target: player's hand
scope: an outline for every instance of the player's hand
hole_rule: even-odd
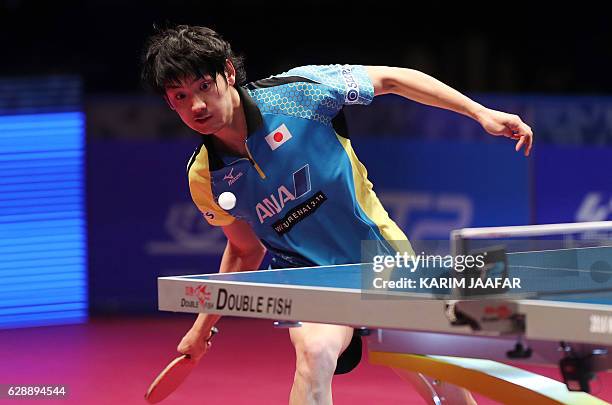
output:
[[[504,136],[517,141],[515,148],[517,152],[523,147],[525,156],[529,156],[533,143],[533,133],[531,128],[521,120],[519,116],[503,112],[490,109],[486,109],[478,114],[478,121],[489,134],[496,136]]]
[[[189,355],[196,362],[200,360],[211,346],[211,341],[209,338],[209,333],[204,334],[194,329],[190,329],[182,339],[177,348],[178,353]]]

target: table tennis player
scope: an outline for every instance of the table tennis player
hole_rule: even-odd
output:
[[[394,254],[398,248],[394,241],[408,241],[401,229],[392,221],[374,192],[365,169],[354,152],[342,110],[345,105],[371,103],[376,95],[395,94],[420,103],[454,111],[476,120],[487,133],[516,141],[515,149],[528,155],[532,147],[533,131],[518,116],[487,108],[425,73],[398,67],[349,65],[303,66],[260,80],[246,83],[243,60],[218,33],[206,27],[180,25],[157,30],[149,39],[143,55],[142,81],[163,97],[185,124],[201,137],[201,142],[189,160],[187,170],[191,196],[207,223],[221,227],[227,238],[219,272],[234,272],[258,269],[267,250],[271,256],[271,267],[278,268],[361,263],[361,240],[375,241],[382,254]],[[356,366],[361,356],[361,340],[349,326],[303,323],[301,327],[288,329],[296,354],[296,368],[289,404],[332,404],[331,384],[334,373],[346,373]],[[178,351],[198,360],[208,351],[207,337],[220,316],[200,314],[178,345]],[[420,177],[426,173],[411,173]]]

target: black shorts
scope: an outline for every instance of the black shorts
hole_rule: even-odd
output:
[[[348,346],[343,353],[339,356],[334,374],[338,375],[341,374],[345,374],[353,370],[360,363],[362,355],[362,337],[357,330],[353,330],[353,335],[351,341]]]

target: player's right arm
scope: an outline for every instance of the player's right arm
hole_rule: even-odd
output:
[[[250,226],[246,222],[239,220],[235,220],[232,224],[222,227],[223,231],[227,238],[227,244],[221,261],[220,272],[232,272],[254,270],[258,269],[266,252],[265,248]]]
[[[265,254],[266,250],[250,226],[245,221],[235,220],[230,224],[222,227],[223,231],[227,238],[227,244],[222,257],[220,268],[220,273],[245,271],[258,269]],[[183,338],[179,344],[177,349],[180,353],[190,355],[193,359],[198,360],[205,354],[209,346],[207,339],[210,335],[210,331],[219,319],[219,315],[200,313],[197,318],[192,327]]]

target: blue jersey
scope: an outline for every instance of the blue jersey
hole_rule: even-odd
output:
[[[209,136],[203,136],[203,141],[190,160],[188,167],[189,184],[192,198],[210,224],[220,226],[231,224],[236,219],[248,222],[262,242],[273,255],[294,266],[357,263],[362,261],[362,241],[373,241],[380,253],[391,254],[399,250],[393,241],[407,241],[406,236],[389,217],[373,190],[365,168],[357,158],[349,140],[341,109],[348,104],[369,104],[374,96],[373,86],[363,66],[301,66],[282,74],[252,83],[238,90],[246,116],[248,133],[246,143],[249,158],[226,157],[213,148]],[[233,209],[223,210],[218,203],[219,194],[230,191],[237,198]]]

